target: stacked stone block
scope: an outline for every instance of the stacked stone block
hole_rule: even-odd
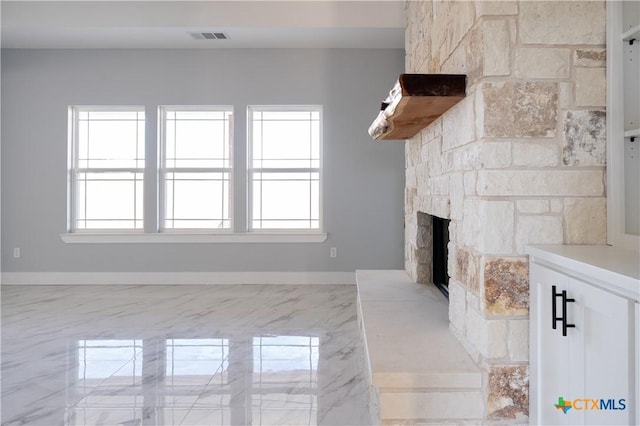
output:
[[[476,1],[406,1],[406,73],[455,73],[468,75],[467,98],[406,143],[406,269],[416,281],[424,281],[424,243],[418,238],[420,213],[451,219],[449,254],[451,329],[485,372],[486,420],[523,422],[528,414],[528,260],[523,251],[526,244],[599,244],[606,243],[605,136],[605,2]]]

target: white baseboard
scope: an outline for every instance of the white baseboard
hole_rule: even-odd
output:
[[[94,273],[80,272],[6,272],[1,275],[1,285],[144,285],[210,285],[233,284],[314,284],[355,285],[355,273],[349,272],[147,272],[98,272]]]

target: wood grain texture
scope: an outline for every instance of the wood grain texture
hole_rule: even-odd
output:
[[[369,133],[375,140],[404,140],[412,137],[435,120],[465,97],[466,81],[466,75],[401,74],[396,84],[388,96],[382,103],[380,112],[369,129]]]

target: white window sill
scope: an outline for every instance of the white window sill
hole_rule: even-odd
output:
[[[284,232],[280,233],[242,233],[210,234],[182,233],[158,233],[154,234],[148,233],[73,233],[59,234],[65,243],[159,243],[321,243],[327,239],[327,233],[315,232]]]

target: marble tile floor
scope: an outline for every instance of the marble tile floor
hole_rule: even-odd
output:
[[[1,425],[125,425],[365,425],[370,424],[368,395],[361,342],[356,319],[356,286],[271,285],[193,286],[2,286]]]

